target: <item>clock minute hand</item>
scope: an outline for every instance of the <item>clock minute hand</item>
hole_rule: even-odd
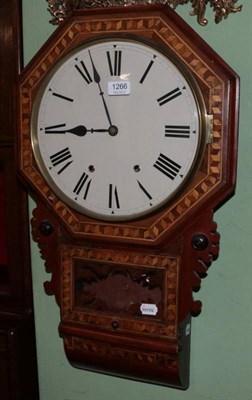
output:
[[[100,93],[103,103],[106,114],[110,125],[111,126],[113,125],[111,121],[111,119],[108,108],[106,102],[104,98],[104,93],[101,88],[100,83],[100,76],[94,64],[90,51],[89,50],[89,54],[93,70],[93,77],[96,84],[97,82],[99,89]]]

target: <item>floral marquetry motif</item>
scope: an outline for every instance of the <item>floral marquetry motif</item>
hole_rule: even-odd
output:
[[[207,44],[170,8],[158,5],[146,7],[131,7],[77,10],[60,26],[24,71],[19,82],[19,105],[18,164],[21,178],[27,185],[36,202],[31,223],[33,238],[38,244],[49,278],[44,284],[46,293],[55,296],[60,309],[61,320],[59,328],[67,358],[73,366],[139,380],[186,389],[189,384],[189,368],[191,317],[200,314],[202,302],[194,299],[193,293],[199,290],[202,281],[219,252],[219,234],[213,218],[213,211],[234,193],[236,178],[239,78]],[[124,91],[116,94],[101,89],[125,78],[121,70],[121,55],[125,51],[132,58],[126,69],[132,70],[132,85],[139,88],[131,92]],[[152,95],[159,77],[157,59],[160,65],[171,63],[173,69],[159,82],[163,91],[163,81],[170,82],[167,94]],[[143,92],[151,98],[138,126],[139,115],[135,111]],[[62,4],[60,18],[78,3],[58,2]],[[143,58],[142,70],[133,71],[139,64],[134,61],[139,52]],[[121,200],[129,203],[129,215],[122,215]],[[166,191],[174,182],[179,185],[168,197]],[[110,115],[115,115],[120,124],[112,125]],[[177,81],[173,81],[173,74],[184,83],[179,87]],[[134,139],[139,150],[132,156]],[[94,142],[96,134],[101,135],[103,142]],[[105,200],[100,208],[106,212],[98,212],[100,198]],[[127,175],[134,184],[129,190]],[[147,212],[138,211],[143,205],[147,207]],[[76,57],[81,46],[84,55]],[[162,119],[161,123],[157,115],[161,108]],[[48,148],[48,154],[44,159],[41,155]],[[195,156],[187,150],[195,148]],[[101,119],[96,109],[102,109]],[[127,163],[127,172],[121,173]],[[153,107],[155,113],[147,112]],[[86,113],[83,121],[83,106]],[[44,100],[38,101],[38,94]],[[65,83],[58,87],[57,82]]]
[[[171,338],[176,336],[177,326],[176,322],[177,308],[179,259],[149,254],[126,253],[122,251],[114,251],[80,248],[68,246],[64,246],[61,251],[62,279],[62,321],[66,320],[86,324],[101,326],[105,329],[111,329],[115,312],[121,316],[117,319],[118,329],[158,335],[164,335]],[[158,307],[154,316],[142,314],[141,306],[149,303],[154,304]],[[168,289],[169,295],[165,296]]]

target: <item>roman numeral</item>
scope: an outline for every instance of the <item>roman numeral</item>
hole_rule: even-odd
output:
[[[75,64],[74,66],[79,73],[86,82],[88,84],[90,84],[92,81],[92,79],[86,66],[84,62],[82,61],[81,60],[79,64]]]
[[[91,183],[92,180],[88,178],[90,177],[84,172],[81,176],[75,187],[73,191],[76,195],[79,195],[82,189],[84,189],[84,192],[83,199],[86,200]]]
[[[58,130],[58,128],[61,128],[66,127],[66,124],[58,124],[60,125],[55,125],[46,127],[44,128],[45,130],[45,134],[63,134],[67,131],[65,130]]]
[[[142,184],[138,181],[137,182],[138,184],[143,193],[147,196],[149,200],[152,200],[152,197]]]
[[[109,184],[109,202],[108,204],[109,208],[115,208],[115,207],[119,209],[120,207],[119,199],[117,189],[117,187],[112,184]]]
[[[160,106],[161,106],[174,99],[182,94],[181,90],[178,88],[176,88],[166,94],[157,99],[158,102]]]
[[[155,61],[151,60],[146,69],[144,73],[139,82],[141,84],[143,83],[150,70],[154,63],[154,62]]]
[[[69,102],[73,102],[74,101],[73,99],[68,97],[55,92],[53,92],[52,95],[56,97]]]
[[[190,126],[184,125],[165,125],[165,137],[185,138],[190,138]]]
[[[122,55],[122,51],[117,51],[116,49],[113,53],[113,55],[108,51],[106,52],[107,56],[108,63],[109,67],[110,75],[113,76],[120,76],[121,74],[121,65]]]
[[[154,167],[168,177],[173,180],[175,179],[181,168],[181,166],[174,161],[169,158],[161,153],[160,154],[157,160],[154,164]]]
[[[50,159],[52,163],[53,167],[55,167],[59,165],[60,164],[64,163],[64,164],[60,170],[56,173],[60,174],[74,161],[72,160],[65,163],[65,161],[66,161],[72,158],[72,156],[70,152],[68,147],[67,147],[50,156]]]

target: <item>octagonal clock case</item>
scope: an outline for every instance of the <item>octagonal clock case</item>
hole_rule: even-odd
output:
[[[58,329],[64,343],[65,353],[72,365],[86,369],[186,389],[189,384],[189,368],[191,316],[199,314],[202,302],[193,300],[193,291],[197,290],[213,259],[217,257],[219,249],[219,236],[213,217],[214,210],[232,195],[235,187],[237,150],[239,79],[229,66],[168,6],[145,6],[75,11],[54,33],[22,72],[19,82],[18,125],[18,163],[20,176],[37,203],[31,223],[34,240],[38,242],[41,254],[51,278],[45,285],[46,294],[54,294],[60,309],[61,321]]]

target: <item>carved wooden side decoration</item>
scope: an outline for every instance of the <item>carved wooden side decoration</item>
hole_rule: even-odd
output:
[[[191,316],[201,312],[201,301],[194,301],[193,292],[200,288],[201,281],[207,274],[208,268],[219,253],[219,237],[216,224],[213,220],[213,210],[235,192],[239,83],[237,76],[170,8],[155,6],[145,9],[144,14],[140,7],[75,12],[55,33],[22,74],[19,86],[19,173],[34,195],[37,205],[33,213],[32,230],[34,240],[38,243],[47,272],[51,273],[51,280],[45,283],[45,289],[48,294],[54,294],[60,308],[61,318],[59,329],[68,359],[74,366],[187,389],[189,382],[189,364]],[[202,92],[208,113],[213,115],[212,128],[202,163],[186,190],[178,197],[150,216],[132,221],[111,222],[96,220],[81,214],[67,206],[50,188],[41,175],[34,159],[30,134],[30,120],[34,97],[45,75],[62,55],[88,38],[111,35],[132,34],[145,38],[150,38],[170,48],[192,72]]]

